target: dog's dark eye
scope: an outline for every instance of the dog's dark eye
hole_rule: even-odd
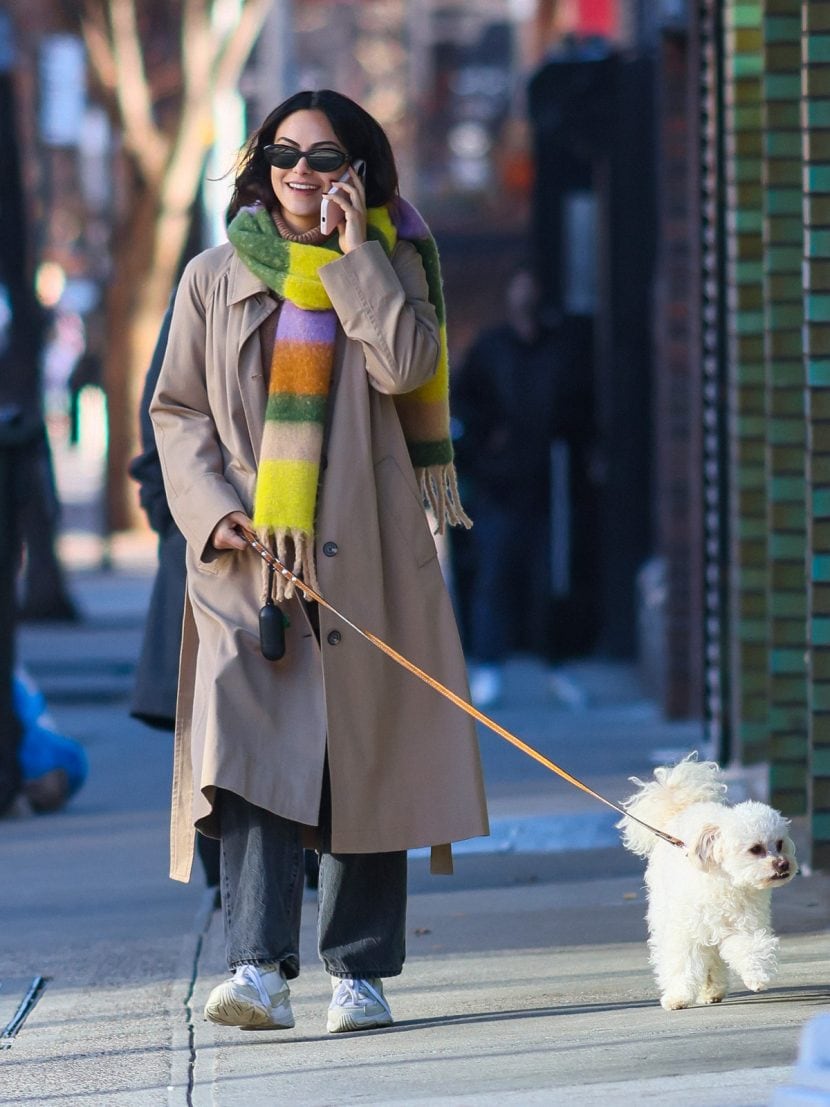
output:
[[[757,844],[752,847],[749,850],[750,853],[755,856],[764,856],[767,852],[765,847],[761,844]]]
[[[776,844],[777,851],[780,853],[782,851],[783,847],[783,839],[778,841]]]

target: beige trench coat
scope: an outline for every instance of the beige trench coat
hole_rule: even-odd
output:
[[[310,827],[317,823],[326,750],[331,768],[333,851],[361,853],[433,846],[433,868],[452,870],[447,843],[489,833],[476,735],[473,720],[321,608],[319,646],[298,597],[282,605],[290,620],[285,658],[278,662],[265,661],[258,646],[258,613],[263,599],[261,563],[252,551],[215,551],[208,539],[219,520],[233,510],[251,512],[266,396],[258,328],[279,305],[226,244],[203,252],[187,266],[177,294],[168,348],[151,410],[170,508],[187,541],[188,598],[185,615],[176,727],[170,876],[187,881],[192,863],[194,827],[216,834],[213,807],[216,788],[232,790],[258,806]],[[390,260],[377,242],[369,242],[322,268],[320,274],[339,320],[326,446],[318,502],[316,557],[321,593],[352,621],[374,632],[463,697],[468,695],[465,667],[454,617],[392,397],[416,388],[434,373],[439,331],[420,258],[410,243],[399,243]]]

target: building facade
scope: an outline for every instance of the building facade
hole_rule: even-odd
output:
[[[768,765],[771,802],[803,823],[809,854],[805,863],[824,868],[830,861],[830,3],[820,0],[701,0],[658,27],[660,141],[657,161],[662,200],[655,328],[658,383],[655,426],[658,449],[674,459],[655,474],[659,540],[668,575],[666,707],[702,704],[713,748],[722,761]],[[677,466],[687,474],[678,499]]]

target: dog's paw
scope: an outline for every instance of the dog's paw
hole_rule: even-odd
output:
[[[721,1003],[726,995],[726,991],[709,991],[705,990],[698,996],[698,1003],[706,1005]]]
[[[670,1011],[684,1009],[690,1006],[691,1001],[688,996],[669,993],[664,993],[659,1000],[664,1010]]]
[[[743,981],[748,990],[755,993],[764,991],[770,986],[771,978],[767,976],[759,974],[760,975],[750,975],[743,977]]]

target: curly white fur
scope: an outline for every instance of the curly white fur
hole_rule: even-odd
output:
[[[769,806],[751,800],[729,807],[718,764],[698,761],[696,752],[674,767],[656,768],[652,783],[631,778],[639,790],[622,804],[629,814],[684,841],[685,851],[668,843],[626,816],[619,823],[625,848],[648,859],[645,880],[648,896],[649,950],[664,1009],[682,1009],[694,1003],[717,1003],[726,997],[730,967],[752,992],[766,988],[776,972],[778,940],[770,928],[771,888],[789,881],[796,874],[795,848],[787,833],[790,823]]]

